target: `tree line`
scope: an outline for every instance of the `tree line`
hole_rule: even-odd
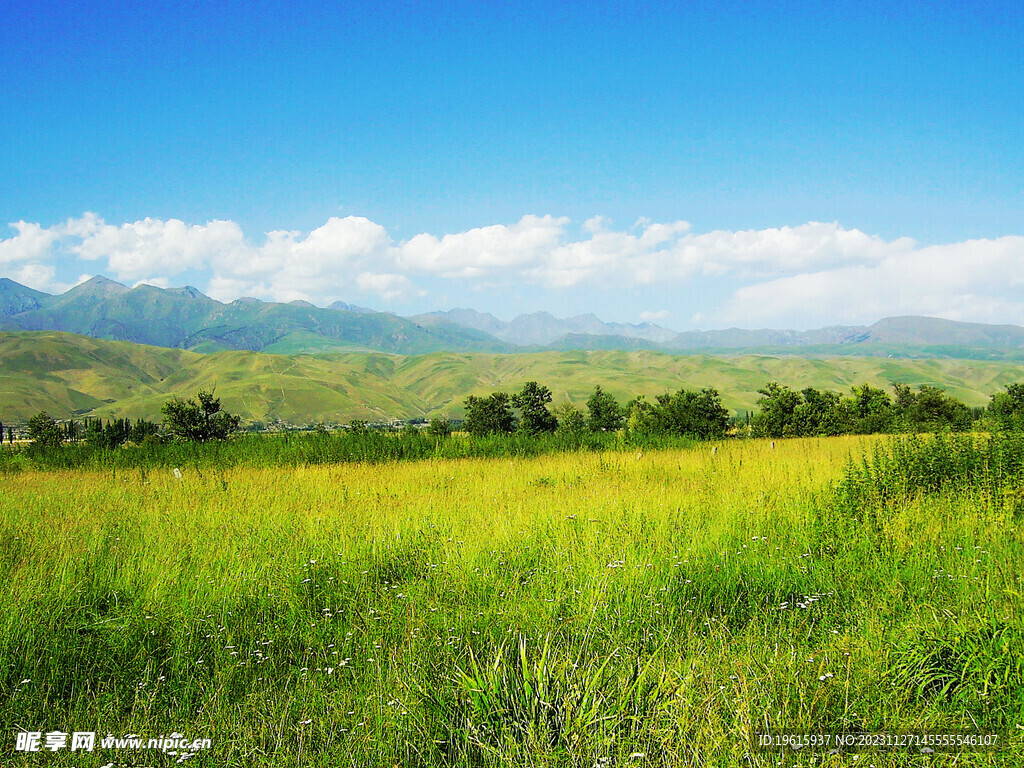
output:
[[[1005,392],[995,393],[986,409],[974,409],[937,387],[923,384],[915,390],[901,383],[893,384],[893,394],[867,384],[852,387],[850,396],[808,387],[798,391],[772,381],[759,390],[758,410],[744,419],[730,417],[716,389],[686,390],[663,394],[650,401],[640,396],[622,405],[598,386],[586,403],[586,414],[567,402],[550,411],[551,390],[535,382],[527,382],[521,391],[512,395],[497,391],[486,397],[469,396],[465,401],[466,417],[463,428],[471,435],[560,432],[614,432],[623,430],[628,437],[681,436],[704,440],[719,439],[729,434],[771,438],[900,432],[965,431],[984,416],[992,427],[1024,427],[1024,384],[1008,384]]]
[[[759,410],[749,424],[753,436],[772,437],[883,433],[888,432],[931,432],[945,430],[966,431],[984,411],[975,412],[965,404],[934,386],[920,385],[916,391],[906,384],[894,384],[892,397],[885,391],[866,384],[852,387],[851,396],[842,396],[832,391],[820,391],[811,387],[796,391],[773,381],[760,390]],[[1005,404],[1005,392],[994,395],[988,410],[994,417],[993,403]],[[1018,417],[1024,404],[1023,398],[1017,401]],[[1021,385],[1009,385],[1013,391],[1024,389]]]
[[[586,402],[586,413],[566,401],[551,411],[548,407],[552,400],[550,389],[534,381],[526,383],[521,391],[510,396],[503,392],[495,392],[486,397],[469,396],[464,402],[466,414],[462,427],[469,435],[480,436],[518,432],[533,435],[548,433],[613,433],[624,429],[633,436],[665,434],[707,439],[724,437],[728,430],[729,416],[717,391],[710,387],[695,393],[681,388],[677,393],[660,395],[651,403],[641,396],[622,406],[614,397],[597,386]],[[518,417],[512,408],[519,410]]]
[[[1024,428],[1024,384],[1011,384],[992,397],[986,409],[973,409],[937,387],[922,384],[915,390],[904,384],[893,384],[893,394],[866,384],[852,387],[850,396],[808,387],[798,391],[774,381],[759,390],[758,411],[731,419],[716,388],[667,392],[649,400],[641,395],[623,404],[597,385],[581,410],[568,401],[552,408],[552,390],[536,381],[529,381],[515,394],[497,391],[487,396],[471,395],[464,400],[465,416],[460,428],[474,438],[502,435],[533,437],[549,434],[571,437],[592,434],[621,434],[635,442],[665,436],[707,440],[720,439],[730,435],[776,438],[900,432],[964,431],[982,417],[994,428]],[[194,399],[173,398],[162,407],[162,422],[89,419],[59,423],[42,411],[28,422],[28,436],[36,446],[55,446],[67,441],[78,441],[97,448],[114,448],[127,443],[223,441],[239,429],[240,417],[224,411],[212,392],[200,391]],[[434,418],[422,432],[434,438],[445,438],[453,432],[453,424],[446,419]],[[353,420],[346,432],[356,435],[369,431],[367,423]],[[13,442],[13,428],[6,426],[8,439]],[[420,429],[410,423],[405,429],[420,433]]]
[[[107,420],[85,418],[80,426],[74,419],[61,424],[44,412],[38,413],[29,420],[27,427],[28,435],[34,446],[45,447],[57,446],[66,441],[82,441],[91,447],[105,449],[116,448],[127,443],[142,444],[158,442],[162,440],[197,442],[226,439],[240,427],[240,417],[223,411],[219,400],[210,392],[200,390],[195,399],[173,398],[162,407],[163,421],[159,424],[140,418],[133,422],[125,418]]]

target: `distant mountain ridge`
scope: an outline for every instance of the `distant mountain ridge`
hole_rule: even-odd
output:
[[[572,349],[646,349],[672,352],[746,350],[777,352],[807,349],[822,354],[853,354],[869,352],[873,354],[899,354],[903,352],[937,356],[958,356],[957,350],[969,357],[977,357],[986,350],[1003,353],[1011,357],[1024,355],[1024,327],[1009,325],[989,325],[915,316],[885,318],[869,326],[832,326],[805,331],[778,329],[738,329],[676,332],[650,323],[635,324],[605,323],[592,314],[559,319],[544,311],[521,315],[508,322],[470,308],[416,315],[412,319],[425,326],[456,325],[475,329],[517,346],[565,350]]]
[[[654,324],[605,323],[592,314],[559,319],[547,312],[525,313],[508,322],[471,309],[451,309],[404,318],[339,301],[324,309],[300,300],[285,304],[244,297],[226,304],[208,297],[192,286],[164,289],[144,284],[131,288],[99,275],[56,297],[0,277],[0,331],[62,331],[94,337],[204,352],[244,350],[284,354],[372,351],[406,354],[421,354],[440,351],[502,352],[553,350],[645,350],[700,353],[708,352],[999,359],[1024,359],[1024,328],[1012,325],[990,325],[912,316],[885,318],[869,326],[835,326],[805,331],[770,329],[731,329],[677,332]]]
[[[502,321],[488,313],[480,313],[470,309],[454,309],[449,311],[429,313],[413,316],[413,320],[425,326],[447,323],[473,328],[489,334],[500,340],[519,346],[545,346],[556,344],[566,336],[609,336],[643,340],[659,344],[672,340],[678,333],[649,323],[634,324],[605,323],[593,314],[581,315],[563,319],[556,318],[546,311],[520,315],[509,322]]]
[[[145,285],[130,288],[99,275],[56,296],[38,292],[7,279],[0,283],[0,327],[6,330],[63,331],[99,338],[206,352],[226,350],[268,351],[287,354],[369,350],[413,354],[452,349],[499,352],[512,350],[510,346],[478,331],[453,325],[440,328],[425,328],[397,316],[344,305],[323,309],[304,302],[284,304],[245,298],[225,304],[210,298],[192,286],[168,289]]]
[[[7,278],[0,278],[0,315],[7,316],[14,315],[40,308],[42,306],[41,302],[52,297],[48,294],[26,287]]]

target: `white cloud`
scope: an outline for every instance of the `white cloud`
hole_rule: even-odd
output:
[[[59,235],[54,231],[42,228],[39,224],[22,221],[10,223],[9,227],[17,233],[11,238],[0,240],[0,264],[11,264],[28,261],[39,261],[48,257],[51,248],[58,239]]]
[[[647,222],[638,223],[642,230],[639,236],[625,232],[610,230],[610,220],[595,217],[586,223],[585,228],[591,235],[589,239],[568,243],[555,250],[547,260],[532,270],[530,275],[538,282],[555,287],[567,287],[586,282],[594,282],[605,285],[638,282],[645,282],[648,274],[662,260],[670,258],[670,249],[689,228],[689,223],[680,221],[665,225]]]
[[[1024,237],[1008,236],[992,240],[975,240],[910,250],[899,249],[876,261],[795,275],[739,288],[717,312],[711,313],[712,320],[718,323],[758,326],[776,323],[782,317],[798,327],[812,327],[835,323],[870,323],[884,316],[903,315],[927,315],[957,320],[1024,323],[1024,303],[1015,299],[1024,280]]]
[[[430,234],[419,234],[400,246],[397,264],[407,269],[452,278],[467,278],[478,277],[497,270],[523,267],[543,259],[557,247],[569,222],[567,218],[557,218],[549,215],[540,217],[528,215],[512,226],[496,225],[473,229],[461,233],[445,235],[440,239]]]
[[[640,313],[640,320],[643,322],[656,322],[664,320],[670,317],[671,313],[667,310],[660,310],[656,311],[644,311]]]
[[[695,268],[706,274],[733,274],[762,277],[783,273],[804,271],[820,267],[854,263],[858,264],[878,262],[891,255],[910,251],[915,243],[908,237],[889,242],[854,229],[849,231],[835,223],[810,222],[799,226],[733,232],[720,230],[689,237],[680,242],[677,252],[688,272]]]
[[[91,212],[48,228],[22,221],[9,225],[14,235],[0,241],[0,261],[14,280],[51,292],[62,290],[58,275],[87,269],[137,284],[173,285],[187,272],[214,298],[227,301],[243,296],[285,301],[301,298],[322,305],[335,300],[399,302],[424,295],[418,279],[444,292],[507,290],[509,286],[530,285],[536,290],[587,289],[595,294],[595,310],[628,287],[649,305],[671,306],[672,292],[685,287],[687,298],[733,293],[724,301],[705,299],[701,305],[673,309],[713,328],[721,325],[809,327],[839,322],[867,322],[892,314],[933,314],[951,318],[1024,323],[1024,312],[1016,296],[1024,280],[1024,237],[1016,236],[921,247],[909,238],[888,240],[834,223],[817,222],[762,230],[694,232],[687,221],[661,223],[642,218],[626,229],[616,229],[612,221],[596,215],[573,230],[567,217],[529,215],[510,225],[498,224],[441,235],[423,233],[397,244],[383,226],[361,216],[333,217],[311,232],[271,230],[259,244],[249,240],[235,221],[211,221],[201,225],[150,218],[113,226]],[[670,316],[666,310],[642,312],[641,319],[654,322]]]
[[[188,225],[177,219],[164,220],[148,218],[116,227],[98,220],[70,223],[66,231],[82,240],[71,249],[85,260],[105,259],[109,269],[120,279],[133,280],[154,272],[162,272],[173,275],[191,269],[203,268],[217,258],[230,258],[248,250],[240,227],[232,221],[212,221],[204,225]]]
[[[390,237],[382,226],[362,217],[350,217],[343,218],[332,217],[327,223],[310,233],[308,237],[295,243],[290,250],[293,268],[308,274],[316,274],[326,268],[337,268],[352,264],[362,264],[385,255],[390,245]]]
[[[87,211],[80,217],[76,219],[72,218],[67,219],[64,223],[52,228],[61,238],[73,238],[84,239],[95,233],[107,225],[102,218],[92,212]]]
[[[172,287],[171,281],[166,277],[150,277],[136,281],[132,286],[134,288],[143,285],[147,285],[159,288],[166,289]]]
[[[0,262],[41,260],[58,242],[85,261],[103,262],[114,278],[136,282],[155,274],[171,277],[189,270],[210,270],[209,291],[221,294],[240,289],[269,298],[323,300],[348,290],[351,285],[382,297],[398,297],[395,281],[359,280],[359,275],[423,275],[495,285],[526,281],[545,288],[566,288],[582,284],[601,286],[648,285],[689,280],[698,275],[777,276],[828,264],[875,262],[890,254],[911,251],[914,243],[907,239],[890,242],[833,224],[811,223],[795,227],[735,232],[719,231],[693,235],[688,221],[660,223],[640,218],[630,230],[615,230],[610,220],[596,215],[582,223],[582,237],[568,237],[569,218],[528,215],[511,225],[498,224],[439,236],[424,232],[396,246],[384,227],[361,216],[334,217],[307,234],[279,229],[266,234],[263,245],[252,245],[235,222],[217,220],[194,226],[177,219],[146,219],[114,226],[91,212],[48,229],[22,221],[11,225],[17,236],[0,242]]]
[[[239,298],[248,297],[266,300],[291,300],[275,294],[273,287],[264,282],[238,279],[215,274],[209,281],[204,291],[211,298],[227,303]]]
[[[404,275],[394,274],[377,274],[366,272],[359,274],[356,280],[357,284],[364,292],[374,294],[388,301],[392,301],[396,299],[410,295],[414,291],[414,286]]]
[[[52,265],[36,263],[29,263],[21,266],[9,273],[10,279],[28,287],[51,294],[61,294],[73,286],[56,280],[56,268]]]
[[[365,218],[352,216],[343,218],[333,217],[305,237],[294,231],[269,232],[263,247],[239,249],[211,263],[215,274],[210,283],[211,297],[241,290],[247,295],[284,300],[302,299],[320,303],[328,303],[350,292],[353,281],[364,291],[388,300],[400,295],[394,280],[358,279],[365,273],[377,274],[394,266],[394,252],[389,235],[383,227]]]

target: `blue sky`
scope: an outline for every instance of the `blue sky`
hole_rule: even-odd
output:
[[[51,293],[98,272],[127,283],[192,284],[218,298],[342,300],[406,314],[465,305],[505,317],[542,308],[561,316],[589,311],[615,321],[653,320],[670,327],[812,327],[909,313],[1024,324],[1017,269],[1024,256],[1024,18],[1018,2],[606,3],[94,3],[8,3],[0,30],[0,228],[0,272]]]

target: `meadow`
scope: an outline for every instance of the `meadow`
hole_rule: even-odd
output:
[[[125,469],[23,469],[0,477],[0,747],[4,766],[174,765],[186,755],[142,750],[15,752],[14,733],[28,731],[209,738],[212,747],[187,753],[189,764],[215,766],[841,766],[1024,765],[1024,633],[1021,441],[964,436],[939,439],[858,437],[731,441],[662,450],[564,452],[535,456],[279,466],[204,465]],[[999,735],[996,750],[923,755],[919,751],[759,752],[754,734],[781,730],[813,732],[979,732]]]

